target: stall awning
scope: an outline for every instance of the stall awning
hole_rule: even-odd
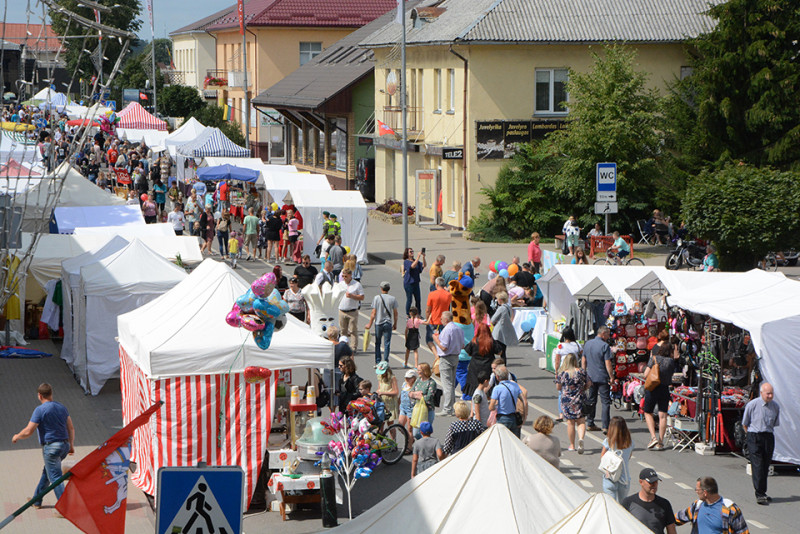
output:
[[[199,168],[196,173],[199,180],[206,181],[235,180],[245,182],[256,182],[260,175],[259,171],[227,164],[218,166]]]

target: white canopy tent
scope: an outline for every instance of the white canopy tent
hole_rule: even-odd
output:
[[[176,157],[176,147],[197,139],[207,127],[203,125],[193,117],[187,120],[178,128],[163,139],[159,145],[169,151],[170,156]]]
[[[760,359],[760,367],[765,380],[773,385],[776,399],[781,407],[780,425],[775,428],[775,448],[773,459],[800,465],[800,441],[796,440],[800,432],[800,389],[796,386],[800,378],[800,360],[796,355],[796,348],[800,343],[800,282],[788,279],[781,273],[768,273],[755,269],[735,276],[721,277],[718,282],[679,292],[668,297],[668,303],[692,312],[707,315],[719,321],[733,324],[749,332],[756,352]]]
[[[24,193],[16,196],[14,202],[16,206],[25,206],[22,229],[27,232],[33,231],[37,222],[50,217],[53,207],[120,206],[126,204],[125,200],[101,189],[82,176],[79,172],[65,163],[56,169],[54,175],[47,176]],[[53,205],[54,195],[62,178],[64,182],[57,202]]]
[[[133,129],[117,128],[117,135],[119,139],[126,140],[132,143],[139,143],[143,141],[149,147],[153,147],[160,146],[169,135],[167,131],[155,130]]]
[[[41,160],[41,155],[36,143],[29,143],[24,140],[24,134],[5,130],[0,130],[0,161],[5,162],[12,158],[17,161],[23,163],[34,163]]]
[[[62,311],[64,335],[60,356],[73,369],[74,356],[80,349],[77,345],[78,339],[85,341],[85,337],[74,335],[74,318],[84,315],[86,311],[78,310],[83,303],[82,299],[78,298],[80,287],[80,268],[103,259],[116,253],[130,243],[127,239],[117,236],[112,239],[98,249],[83,253],[63,261],[60,279],[62,283],[63,306]]]
[[[239,167],[262,171],[297,173],[297,168],[293,165],[286,165],[266,164],[259,158],[251,158],[221,157],[209,156],[204,159],[207,166],[219,166],[227,164]]]
[[[82,300],[79,310],[83,307],[83,313],[75,318],[75,336],[85,337],[85,343],[78,342],[79,347],[86,347],[74,354],[74,371],[84,389],[94,395],[98,394],[104,383],[119,372],[119,361],[116,339],[117,333],[117,317],[135,309],[163,294],[188,276],[186,272],[163,258],[138,239],[134,239],[124,248],[110,256],[80,268],[80,286],[77,298]]]
[[[576,534],[580,533],[589,534],[648,534],[652,532],[633,516],[610,496],[604,493],[596,493],[551,528],[547,530],[545,534]]]
[[[589,494],[524,444],[502,425],[494,425],[462,450],[413,478],[372,508],[352,520],[330,531],[337,534],[358,533],[393,534],[432,532],[443,534],[459,534],[470,532],[522,533],[531,534],[544,532],[589,498]]]
[[[99,235],[110,236],[119,235],[127,238],[153,236],[162,236],[167,237],[175,235],[172,225],[169,223],[154,223],[156,224],[138,225],[127,225],[119,226],[111,225],[107,226],[85,227],[79,227],[75,228],[74,235]]]
[[[286,326],[274,334],[268,351],[258,348],[249,332],[241,328],[233,328],[226,323],[225,318],[236,298],[248,291],[249,284],[224,263],[207,259],[194,270],[189,278],[150,303],[118,317],[119,343],[137,366],[150,378],[163,378],[188,375],[242,372],[246,366],[257,366],[273,369],[292,367],[333,367],[333,344],[313,334],[308,326],[288,316]]]
[[[57,207],[53,210],[50,227],[52,233],[70,234],[79,227],[128,226],[146,226],[143,214],[138,205],[126,205],[107,206]]]
[[[335,191],[315,190],[292,188],[290,192],[295,205],[300,212],[304,222],[303,239],[303,253],[313,256],[315,247],[322,233],[322,211],[328,211],[336,216],[342,227],[342,240],[343,246],[349,246],[352,254],[357,255],[359,263],[367,263],[367,226],[368,222],[366,205],[360,192],[356,191]]]
[[[676,271],[664,269],[655,269],[626,287],[626,292],[634,299],[644,302],[654,295],[666,291],[670,294],[677,294],[683,291],[692,290],[729,278],[739,276],[740,273],[714,271],[710,272],[696,271]]]
[[[295,189],[314,190],[328,192],[333,191],[327,178],[324,174],[295,173],[265,171],[263,175],[265,186],[272,199],[271,201],[281,205],[285,204],[291,190]],[[293,195],[290,199],[294,200]],[[333,211],[339,216],[338,212]]]

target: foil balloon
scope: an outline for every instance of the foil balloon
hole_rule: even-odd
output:
[[[257,346],[263,350],[270,348],[272,337],[274,332],[283,328],[286,323],[285,315],[289,312],[289,306],[282,298],[275,286],[276,279],[274,273],[267,273],[255,281],[245,293],[237,298],[231,310],[226,317],[226,323],[234,327],[241,327],[248,331],[253,333],[253,338]]]
[[[264,350],[268,349],[271,343],[272,335],[274,331],[274,323],[266,323],[264,328],[260,330],[253,332],[253,337],[256,344],[260,349]]]
[[[242,314],[246,314],[253,313],[253,304],[257,296],[253,293],[252,289],[248,289],[246,293],[237,298],[236,303],[240,309]]]
[[[240,315],[241,311],[238,304],[234,304],[232,310],[227,314],[226,319],[227,324],[233,327],[241,327],[241,322]]]
[[[271,370],[262,367],[250,366],[245,368],[244,373],[245,381],[249,383],[257,383],[262,382],[268,379],[271,375]]]
[[[272,271],[263,275],[251,284],[251,289],[255,296],[260,298],[272,293],[276,286],[276,277]]]
[[[246,330],[253,332],[263,330],[266,326],[263,319],[256,315],[249,314],[241,315],[240,322],[242,327]]]

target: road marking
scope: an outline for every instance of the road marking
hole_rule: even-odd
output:
[[[668,480],[672,479],[673,477],[667,473],[662,472],[658,472],[659,476],[663,479]],[[652,465],[644,462],[639,461],[635,462],[642,467],[645,468],[655,469]]]
[[[647,463],[639,461],[635,462],[642,467],[645,468],[653,468],[653,466]]]
[[[748,524],[756,527],[757,528],[767,530],[769,529],[769,527],[754,520],[748,518],[747,522]]]
[[[588,488],[592,488],[593,486],[593,484],[587,480],[583,480],[583,479],[577,481],[583,486]]]
[[[684,483],[679,482],[675,482],[676,485],[681,488],[685,490],[691,490],[694,489],[690,486]]]
[[[561,458],[560,463],[566,466],[572,466],[574,465],[572,461],[566,459],[562,459]]]

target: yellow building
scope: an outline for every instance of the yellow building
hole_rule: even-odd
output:
[[[712,20],[704,14],[709,0],[546,0],[443,0],[421,2],[406,12],[407,60],[406,64],[409,204],[416,205],[420,219],[462,229],[486,199],[479,190],[493,185],[505,159],[513,155],[515,142],[528,142],[562,126],[569,113],[569,96],[564,88],[570,71],[585,72],[592,66],[591,50],[607,42],[624,42],[638,50],[637,67],[648,74],[650,86],[663,89],[668,82],[689,72],[683,41],[712,27]],[[374,51],[376,118],[397,132],[397,136],[375,136],[376,201],[402,198],[402,152],[399,98],[400,56],[401,24],[386,25],[360,44]]]
[[[174,31],[169,34],[172,40],[174,61],[177,81],[181,84],[197,88],[205,98],[216,101],[218,92],[214,89],[206,89],[204,81],[208,71],[216,69],[216,39],[206,31],[207,27],[213,23],[222,16],[231,12],[234,7],[229,7],[223,10]]]
[[[269,0],[252,0],[245,4],[247,75],[247,92],[250,100],[288,75],[332,44],[396,6],[395,0]],[[218,18],[207,30],[216,39],[216,68],[207,73],[218,92],[218,103],[233,108],[233,120],[245,125],[242,40],[236,9]],[[254,155],[272,163],[286,163],[287,158],[285,126],[280,115],[263,109],[258,111],[251,104],[250,113],[250,142]]]

